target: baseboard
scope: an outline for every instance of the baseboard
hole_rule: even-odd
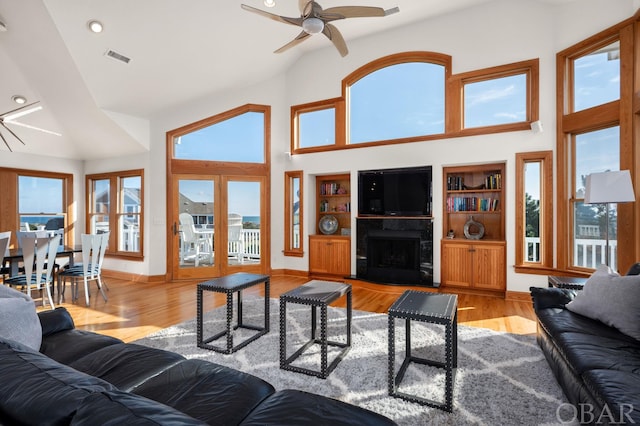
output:
[[[119,271],[102,269],[102,275],[105,277],[125,280],[135,282],[143,282],[147,283],[162,282],[166,282],[168,278],[164,275],[159,275],[151,276],[143,275]]]
[[[531,296],[529,292],[507,291],[505,296],[505,300],[524,302],[532,303],[531,302]]]
[[[289,275],[303,277],[309,277],[309,275],[308,271],[293,270],[287,269],[273,269],[270,271],[271,275]]]

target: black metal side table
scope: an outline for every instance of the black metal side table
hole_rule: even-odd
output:
[[[393,303],[388,312],[388,342],[389,348],[388,361],[389,365],[388,378],[389,395],[401,398],[408,401],[430,406],[451,412],[453,407],[453,392],[455,373],[457,366],[457,295],[432,293],[412,290],[407,290]],[[397,391],[408,367],[411,362],[444,369],[446,373],[445,392],[445,401],[441,402]],[[413,356],[411,352],[411,321],[417,321],[445,325],[445,362],[441,362]],[[405,319],[406,345],[405,358],[396,376],[395,373],[395,318]]]
[[[236,273],[197,284],[197,346],[201,348],[229,354],[238,350],[265,334],[269,332],[269,307],[270,277],[266,275],[243,273]],[[207,338],[203,338],[203,291],[211,291],[221,293],[226,293],[226,326],[225,330]],[[264,282],[264,326],[244,324],[243,315],[242,290]],[[243,328],[259,331],[257,333],[234,346],[233,341],[233,329]],[[233,306],[233,293],[237,293],[237,324],[232,328]],[[214,341],[226,335],[226,347],[216,346],[210,343]]]
[[[351,346],[352,298],[351,284],[326,281],[313,280],[280,296],[280,369],[288,370],[314,376],[324,379],[331,373],[348,352]],[[287,303],[293,303],[311,306],[311,339],[287,358],[286,328],[287,322],[286,311]],[[327,305],[346,295],[347,308],[346,342],[329,341],[327,334]],[[319,344],[321,349],[320,364],[320,371],[293,365],[291,364],[313,344]],[[343,348],[328,365],[328,346]],[[316,338],[317,316],[316,310],[320,306],[320,337]]]

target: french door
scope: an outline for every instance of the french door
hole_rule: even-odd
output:
[[[242,271],[246,272],[263,273],[268,270],[268,230],[266,216],[266,178],[261,176],[246,176],[174,174],[172,178],[169,220],[171,240],[169,255],[171,279],[199,279],[216,277]]]

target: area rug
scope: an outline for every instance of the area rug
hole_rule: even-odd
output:
[[[566,400],[533,336],[514,335],[475,327],[458,326],[458,365],[454,389],[454,407],[451,413],[388,396],[388,315],[353,310],[351,349],[326,380],[279,369],[279,300],[270,299],[270,332],[236,352],[228,355],[198,348],[196,344],[196,319],[161,330],[134,343],[170,350],[191,358],[203,359],[240,370],[262,378],[272,384],[277,390],[291,388],[324,395],[366,408],[392,418],[400,425],[538,425],[569,424],[566,414]],[[439,401],[444,401],[444,370],[412,363],[406,372],[400,391]],[[414,356],[444,361],[444,331],[443,326],[412,322],[410,337]],[[287,303],[287,356],[310,339],[311,307]],[[346,309],[330,307],[328,313],[328,333],[330,341],[346,341]],[[263,325],[264,300],[245,298],[243,312],[244,324]],[[204,337],[211,336],[224,329],[226,317],[224,306],[205,313]],[[395,369],[396,373],[404,357],[405,321],[396,319],[396,354]],[[294,364],[319,370],[319,346],[314,345]],[[235,344],[255,331],[239,329],[234,332]],[[336,350],[329,350],[329,363],[336,354]],[[221,347],[225,345],[224,337],[218,341]]]

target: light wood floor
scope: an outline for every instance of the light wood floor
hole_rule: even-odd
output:
[[[119,338],[127,342],[141,338],[156,331],[196,317],[196,282],[141,283],[116,279],[107,277],[108,288],[107,295],[109,299],[106,303],[97,292],[96,285],[92,283],[90,307],[85,306],[84,291],[80,290],[79,302],[71,303],[70,289],[67,288],[66,302],[60,304],[69,310],[77,328],[93,331]],[[458,309],[458,324],[487,328],[519,334],[534,334],[536,330],[535,316],[530,302],[506,300],[495,297],[459,294]],[[417,287],[379,285],[357,281],[351,281],[353,296],[353,309],[385,313],[390,305],[407,289],[425,290]],[[283,275],[274,275],[271,279],[271,297],[275,297],[308,281],[305,277]],[[205,291],[204,311],[209,310],[225,304],[225,295]],[[263,285],[243,291],[247,295],[258,295],[263,293]]]

